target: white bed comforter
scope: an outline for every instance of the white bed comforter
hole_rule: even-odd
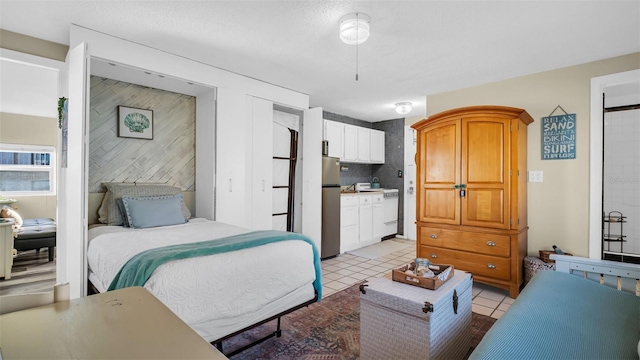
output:
[[[309,300],[313,297],[312,283],[315,279],[312,248],[307,242],[291,240],[225,253],[168,262],[158,267],[144,286],[183,320],[210,341],[247,326],[254,320],[268,317],[261,314],[267,309],[279,310],[282,306],[272,305],[280,300],[284,300],[282,311],[303,301],[298,302],[301,296]],[[90,274],[89,278],[99,291],[105,291],[122,266],[134,255],[145,250],[169,245],[209,240],[249,232],[245,229],[204,219],[191,219],[187,224],[145,229],[136,229],[113,226],[97,227],[89,230],[88,262]]]

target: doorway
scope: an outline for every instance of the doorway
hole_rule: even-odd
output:
[[[416,135],[416,131],[409,126],[405,126],[404,135],[405,143],[404,160],[405,166],[404,187],[405,191],[404,196],[404,235],[406,239],[413,240],[417,240],[417,230],[415,222],[416,204],[416,165],[415,161],[416,155],[416,146],[417,140]]]
[[[300,198],[299,176],[296,175],[299,169],[298,155],[299,151],[299,141],[300,115],[290,113],[291,109],[275,106],[273,120],[273,193],[272,200],[273,230],[290,231],[300,231],[300,223],[298,219],[300,207],[296,206]]]
[[[604,167],[605,160],[603,156],[605,149],[604,141],[605,113],[603,109],[607,107],[640,103],[640,69],[593,78],[591,80],[590,142],[590,189],[589,212],[589,258],[596,259],[602,259],[604,246],[603,237],[605,228],[603,220],[606,214],[603,205],[603,194],[605,174]],[[611,100],[616,99],[617,103],[609,101],[605,105],[605,98]],[[619,231],[614,228],[608,232]],[[633,206],[640,206],[637,202]],[[615,211],[614,208],[606,211]],[[617,216],[613,212],[611,216]]]
[[[603,212],[602,259],[630,263],[640,264],[640,225],[638,221],[640,217],[640,191],[637,187],[640,183],[640,144],[638,140],[640,136],[640,103],[617,105],[615,97],[613,106],[605,94],[603,114],[603,173],[602,204]]]
[[[0,187],[0,192],[3,196],[0,207],[7,206],[22,219],[49,219],[58,220],[57,216],[59,163],[58,158],[60,153],[57,108],[60,74],[64,68],[64,63],[59,61],[0,48],[0,65],[2,82],[0,94],[0,108],[2,112],[0,124],[0,140],[4,155],[11,157],[13,161],[3,161],[3,173],[0,177],[10,182]],[[9,278],[0,281],[0,295],[15,294],[50,291],[55,283],[60,282],[59,264],[55,255],[55,248],[44,247],[39,249],[17,247],[12,253],[11,258],[13,264]],[[20,167],[20,171],[12,171],[14,165]],[[33,224],[33,220],[27,220],[26,223]]]

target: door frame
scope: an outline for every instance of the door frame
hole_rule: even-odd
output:
[[[63,92],[66,81],[64,77],[66,68],[65,62],[2,48],[0,48],[0,60],[3,60],[46,69],[57,72],[57,95],[56,102]],[[60,169],[61,143],[61,135],[58,131],[56,145],[56,167],[56,177],[55,181],[56,187],[56,219],[59,223],[61,220],[59,215],[60,193],[60,179],[61,173]],[[56,260],[56,283],[64,282],[64,275],[66,272],[66,256],[58,256]],[[59,254],[63,251],[59,249],[64,249],[66,245],[65,237],[58,237],[56,247]]]
[[[404,214],[404,225],[403,238],[411,240],[417,240],[416,211],[416,203],[417,199],[416,194],[417,188],[416,171],[417,165],[415,162],[416,157],[417,131],[412,128],[408,125],[404,125],[404,185],[405,193],[403,194]]]

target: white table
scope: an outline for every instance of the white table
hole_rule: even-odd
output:
[[[11,278],[11,271],[13,263],[13,248],[14,244],[13,229],[14,219],[6,218],[0,218],[0,276],[7,280]]]
[[[3,359],[228,359],[193,330],[168,308],[141,286],[122,289],[6,314],[0,316],[0,350]]]

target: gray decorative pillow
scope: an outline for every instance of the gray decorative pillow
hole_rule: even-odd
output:
[[[129,220],[127,215],[125,206],[123,202],[123,199],[127,196],[123,196],[123,198],[116,200],[117,207],[120,212],[123,219],[123,223],[122,226],[125,227],[130,227]]]
[[[182,224],[187,221],[182,214],[183,200],[182,193],[177,195],[155,196],[135,197],[123,196],[121,200],[125,209],[127,221],[130,227],[138,229]]]
[[[107,190],[103,198],[101,205],[98,210],[98,221],[104,224],[108,224],[109,220],[108,216],[110,204],[115,203],[112,199],[112,193]],[[102,183],[103,188],[107,188],[107,184],[116,184],[116,186],[135,186],[135,183]]]
[[[165,185],[142,185],[130,186],[130,184],[112,183],[104,183],[108,193],[111,192],[110,202],[108,209],[108,225],[120,226],[124,224],[124,219],[116,201],[124,196],[138,197],[143,196],[151,196],[174,195],[181,194],[181,188]],[[182,212],[185,219],[188,220],[191,216],[190,210],[182,202]],[[105,197],[109,195],[106,193]]]

